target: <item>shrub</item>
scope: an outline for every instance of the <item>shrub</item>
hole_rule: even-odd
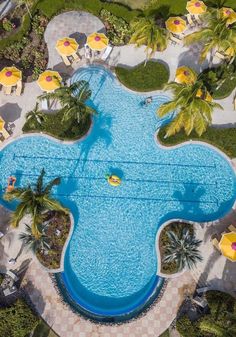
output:
[[[128,42],[130,37],[130,28],[126,21],[121,18],[119,18],[112,14],[108,11],[106,9],[102,9],[100,15],[106,27],[107,31],[107,35],[112,44],[116,45],[120,45],[124,44]]]
[[[9,20],[6,18],[4,18],[2,22],[2,26],[4,30],[8,32],[12,31],[15,27],[13,23]]]
[[[157,136],[160,142],[164,145],[170,146],[182,143],[191,139],[205,142],[209,143],[217,147],[221,150],[225,152],[229,157],[234,158],[236,157],[236,128],[217,128],[209,127],[204,134],[200,137],[193,131],[188,137],[183,130],[176,135],[165,138],[166,131],[166,127],[164,125],[159,131]]]
[[[0,337],[24,337],[31,332],[38,322],[38,319],[31,309],[22,299],[18,299],[13,305],[4,308],[0,308]]]
[[[161,63],[154,61],[148,61],[146,64],[142,63],[134,67],[130,68],[125,68],[118,65],[115,69],[116,75],[122,84],[131,89],[137,91],[144,92],[162,89],[164,85],[168,82],[169,76],[169,72],[165,65]]]
[[[181,334],[182,337],[193,337],[197,336],[197,332],[196,325],[192,322],[190,320],[186,315],[184,315],[177,321],[176,326],[177,331]]]

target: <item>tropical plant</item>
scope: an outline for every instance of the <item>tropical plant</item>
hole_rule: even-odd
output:
[[[34,1],[35,0],[13,0],[14,4],[15,2],[17,6],[25,5],[27,10],[30,17],[31,19],[32,17],[30,10],[31,7]]]
[[[165,90],[170,90],[173,92],[173,96],[172,100],[163,104],[158,108],[157,113],[160,117],[162,117],[171,112],[174,111],[176,112],[175,116],[168,126],[167,128],[166,137],[173,135],[180,131],[183,128],[188,136],[194,129],[199,136],[206,131],[207,127],[212,121],[212,115],[214,108],[218,108],[223,109],[220,104],[211,101],[211,98],[207,90],[202,81],[196,81],[195,83],[190,85],[173,82],[168,83],[165,87]]]
[[[176,231],[170,231],[167,233],[169,241],[165,248],[165,255],[163,261],[167,263],[175,261],[179,271],[187,267],[187,268],[192,269],[196,265],[197,261],[201,261],[202,258],[198,249],[201,243],[201,240],[196,239],[194,233],[191,233],[187,227],[182,228],[177,228]]]
[[[142,45],[146,45],[146,55],[147,59],[152,57],[156,51],[162,51],[167,48],[169,32],[166,29],[158,25],[155,17],[138,17],[131,22],[131,26],[133,33],[129,42],[131,44],[135,44],[138,48]]]
[[[32,218],[32,233],[35,237],[39,237],[43,234],[40,232],[40,226],[42,222],[42,213],[47,210],[56,210],[64,212],[66,214],[68,214],[68,209],[64,208],[57,200],[53,199],[50,195],[53,187],[60,184],[60,178],[55,178],[45,185],[43,181],[45,173],[44,169],[42,169],[40,176],[39,176],[35,185],[29,185],[26,187],[20,188],[16,188],[11,191],[4,194],[4,200],[9,201],[16,200],[20,201],[18,205],[13,213],[11,221],[12,226],[17,227],[22,218],[27,214],[30,214]]]
[[[34,252],[38,252],[36,251],[50,249],[50,245],[48,243],[48,238],[45,234],[43,228],[39,228],[42,227],[38,225],[38,229],[40,233],[40,235],[34,235],[32,232],[32,228],[28,225],[26,223],[25,228],[25,232],[20,233],[19,237],[22,241],[25,247],[27,247],[33,251]]]
[[[87,105],[86,102],[91,96],[92,92],[89,87],[89,83],[83,80],[74,83],[69,86],[63,86],[57,89],[51,93],[46,93],[40,96],[39,100],[48,99],[58,100],[62,107],[61,112],[62,110],[64,115],[63,120],[67,121],[70,119],[75,120],[79,123],[81,120],[86,118],[90,114],[94,114],[97,112],[93,108]]]
[[[39,103],[36,103],[35,108],[27,113],[26,115],[26,119],[29,120],[35,120],[40,124],[42,124],[43,120],[44,122],[46,118],[45,119],[45,114],[40,110],[39,109]]]
[[[236,24],[228,25],[227,22],[227,18],[223,17],[221,10],[217,9],[212,9],[202,16],[206,24],[200,30],[190,34],[185,37],[184,42],[187,45],[198,43],[202,44],[202,48],[199,61],[202,62],[206,59],[208,53],[215,51],[221,51],[225,53],[229,52],[229,56],[228,59],[231,60],[235,58],[236,54]]]

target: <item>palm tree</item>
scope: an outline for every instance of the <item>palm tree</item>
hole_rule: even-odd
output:
[[[62,110],[64,115],[63,120],[66,121],[70,119],[77,120],[78,123],[89,115],[96,113],[95,109],[92,108],[86,104],[86,100],[88,100],[91,96],[92,92],[89,87],[89,83],[83,80],[74,83],[69,86],[63,86],[57,89],[53,92],[44,94],[39,97],[40,100],[49,99],[58,100],[62,107],[61,112]]]
[[[42,234],[40,236],[36,235],[33,234],[32,229],[29,225],[25,225],[25,232],[20,233],[19,237],[22,241],[25,247],[27,247],[30,249],[34,252],[36,252],[40,250],[50,249],[50,245],[48,243],[48,238],[45,234],[43,230],[41,229],[38,231]]]
[[[184,41],[186,45],[194,44],[195,43],[199,43],[203,46],[200,55],[200,62],[203,62],[206,58],[208,53],[211,52],[211,53],[215,50],[225,52],[230,51],[229,59],[234,59],[236,55],[236,24],[227,25],[227,19],[223,18],[220,9],[212,9],[207,13],[202,16],[206,23],[206,26],[203,26],[200,30],[190,34],[185,37]]]
[[[186,227],[183,228],[177,227],[176,231],[171,231],[167,232],[168,237],[169,241],[165,248],[165,254],[163,262],[176,262],[178,270],[181,271],[182,269],[187,267],[191,269],[196,265],[197,261],[201,261],[202,258],[198,249],[202,241],[195,238],[194,234],[190,232],[190,230]]]
[[[41,235],[40,230],[40,226],[42,222],[42,215],[44,211],[49,210],[56,210],[61,211],[66,214],[69,213],[68,209],[64,208],[59,202],[51,197],[50,194],[53,187],[60,184],[60,178],[56,178],[49,182],[48,184],[44,185],[43,180],[45,173],[44,169],[42,169],[41,173],[37,180],[36,184],[33,186],[30,185],[26,187],[22,188],[15,188],[14,190],[5,193],[4,198],[7,201],[18,200],[20,201],[13,214],[11,221],[12,226],[17,227],[22,218],[27,214],[30,214],[32,217],[32,234],[38,239]]]
[[[174,111],[176,112],[174,119],[170,123],[167,128],[166,137],[173,135],[178,132],[183,128],[188,136],[194,129],[200,137],[206,130],[207,126],[211,123],[212,119],[212,115],[214,108],[218,108],[223,109],[220,104],[211,101],[211,97],[204,86],[202,81],[196,81],[196,83],[190,85],[173,82],[168,83],[165,87],[166,90],[170,89],[173,93],[173,97],[172,100],[163,104],[158,108],[157,113],[160,117],[162,117],[171,112]]]
[[[156,51],[162,51],[167,48],[169,32],[164,28],[158,25],[154,17],[139,17],[131,22],[131,28],[133,29],[133,33],[129,42],[131,44],[136,44],[137,47],[140,47],[142,45],[146,45],[146,54],[147,59],[151,58]]]
[[[46,117],[44,113],[40,110],[39,109],[39,103],[36,103],[35,108],[27,113],[26,115],[26,119],[29,120],[35,120],[40,124],[42,124],[43,121],[45,121]]]

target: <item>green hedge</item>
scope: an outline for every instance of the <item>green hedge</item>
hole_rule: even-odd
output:
[[[118,65],[115,69],[116,74],[120,82],[127,87],[133,90],[141,92],[145,92],[162,89],[164,85],[168,82],[169,78],[169,71],[165,65],[161,63],[153,61],[148,61],[145,67],[145,62],[131,68],[126,68]]]
[[[236,158],[236,128],[217,128],[209,127],[205,133],[200,137],[193,131],[188,137],[183,130],[176,135],[165,138],[166,130],[166,126],[160,129],[158,135],[158,139],[163,145],[170,146],[182,143],[191,139],[205,142],[209,143],[217,147],[224,152],[231,158]]]

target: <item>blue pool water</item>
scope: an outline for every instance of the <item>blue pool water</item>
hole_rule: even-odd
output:
[[[47,179],[57,176],[62,178],[62,184],[54,190],[54,194],[65,205],[71,208],[75,222],[74,231],[66,252],[62,277],[65,286],[71,297],[85,309],[96,314],[113,316],[132,311],[146,301],[156,288],[161,286],[162,280],[156,274],[158,264],[155,247],[155,239],[158,228],[165,221],[172,218],[181,218],[197,221],[210,221],[221,217],[232,207],[236,194],[236,180],[234,172],[226,159],[218,152],[206,146],[195,144],[190,144],[170,150],[159,147],[155,141],[156,126],[159,122],[155,112],[157,107],[168,98],[161,95],[154,97],[153,103],[146,107],[141,106],[145,96],[132,93],[123,88],[109,72],[99,67],[89,67],[79,71],[72,77],[72,82],[83,79],[89,81],[93,94],[89,104],[95,107],[98,112],[89,135],[82,141],[72,145],[64,145],[39,136],[22,138],[10,144],[1,151],[0,172],[0,185],[5,188],[8,175],[17,175],[18,185],[23,185],[36,179],[41,169],[45,167]],[[109,186],[104,177],[108,173],[114,173],[122,177],[122,185],[116,188]]]

